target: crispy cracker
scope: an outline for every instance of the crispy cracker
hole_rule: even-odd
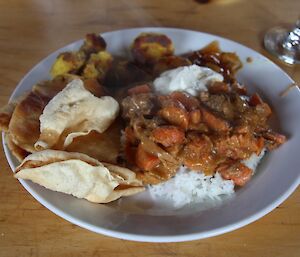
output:
[[[15,177],[21,179],[28,179],[51,190],[60,192],[70,194],[79,198],[83,198],[96,203],[106,203],[117,199],[123,196],[129,196],[144,191],[144,187],[142,186],[142,182],[136,179],[135,173],[125,168],[106,163],[103,164],[92,158],[84,154],[52,150],[46,150],[34,153],[26,157],[19,167],[17,167]]]

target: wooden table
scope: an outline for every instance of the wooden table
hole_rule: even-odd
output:
[[[267,29],[278,24],[294,22],[299,14],[300,8],[300,0],[267,0],[263,1],[255,0],[250,1],[238,0],[215,0],[203,5],[191,0],[176,0],[170,1],[162,0],[80,1],[68,1],[50,0],[46,1],[28,0],[0,1],[0,106],[4,105],[20,79],[40,60],[55,50],[82,37],[89,32],[102,32],[131,27],[158,26],[177,27],[207,32],[229,38],[250,47],[272,59],[295,80],[300,84],[300,66],[285,66],[266,53],[262,46],[262,37]],[[190,242],[161,244],[155,243],[139,243],[111,238],[93,233],[73,225],[52,213],[36,201],[13,177],[3,152],[0,152],[0,256],[7,257],[70,256],[104,256],[108,257],[119,256],[212,256],[224,257],[247,256],[262,256],[266,257],[277,256],[295,257],[300,255],[300,189],[293,193],[286,201],[265,217],[245,227],[230,233],[212,238]]]

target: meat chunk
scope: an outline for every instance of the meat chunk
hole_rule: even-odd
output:
[[[208,94],[206,98],[204,99],[203,104],[211,110],[221,115],[226,119],[230,120],[234,118],[235,113],[237,110],[237,105],[231,101],[231,100],[228,94]]]
[[[242,134],[238,135],[234,134],[231,136],[220,136],[213,140],[215,148],[215,150],[219,156],[224,156],[228,158],[235,159],[245,159],[249,157],[252,153],[256,153],[261,151],[260,143],[259,139],[255,138],[253,135],[249,134]]]
[[[213,174],[217,164],[215,157],[213,153],[213,145],[209,137],[202,134],[193,133],[189,133],[188,138],[189,136],[189,141],[184,147],[181,154],[182,161],[184,165],[191,169],[196,170],[202,171],[206,174]]]
[[[121,104],[122,106],[122,116],[125,118],[135,117],[141,115],[149,115],[153,112],[152,111],[155,106],[155,98],[153,94],[147,94],[144,93],[140,94],[135,94],[131,96],[124,98]]]

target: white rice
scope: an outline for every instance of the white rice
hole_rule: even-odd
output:
[[[242,163],[248,167],[249,168],[253,170],[253,173],[255,173],[257,167],[261,159],[262,159],[266,152],[266,149],[265,148],[261,151],[260,155],[257,156],[256,154],[252,154],[248,159],[242,161]]]
[[[211,206],[220,201],[230,197],[234,194],[234,184],[232,180],[224,180],[218,172],[213,176],[207,176],[200,172],[192,171],[182,166],[175,177],[163,183],[149,187],[150,194],[154,201],[166,201],[171,203],[174,208],[179,208],[192,203],[207,203]],[[242,162],[248,167],[251,168],[254,172],[258,164],[266,152],[264,149],[258,157],[255,153],[248,159]]]

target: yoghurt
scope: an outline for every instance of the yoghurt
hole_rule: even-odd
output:
[[[212,82],[217,81],[223,81],[223,76],[209,68],[196,65],[186,66],[180,67],[170,70],[163,72],[158,78],[154,80],[153,84],[156,91],[161,94],[169,94],[175,91],[184,91],[196,97],[199,91],[207,90],[207,86]]]

